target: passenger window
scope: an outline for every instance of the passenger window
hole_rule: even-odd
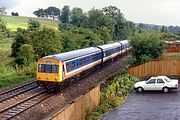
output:
[[[152,80],[148,81],[148,84],[155,84],[156,83],[156,79],[150,79]]]
[[[83,64],[86,64],[86,58],[83,58]]]
[[[76,66],[79,66],[79,62],[77,60],[76,62]]]
[[[82,64],[82,59],[80,59],[79,61],[80,67]]]
[[[70,66],[69,62],[66,66],[68,72],[69,70],[70,72]]]
[[[166,83],[161,79],[157,79],[157,83]]]
[[[71,65],[72,65],[72,68],[75,68],[75,62],[73,61]]]

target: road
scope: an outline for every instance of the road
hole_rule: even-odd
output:
[[[150,92],[138,93],[134,92],[129,96],[127,98],[126,102],[120,107],[111,112],[108,113],[103,116],[102,116],[101,120],[180,120],[180,88],[179,91],[170,91],[169,93],[155,92]]]

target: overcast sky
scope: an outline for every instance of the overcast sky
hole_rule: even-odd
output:
[[[69,5],[71,9],[72,8],[75,7],[79,7],[83,9],[85,11],[87,11],[94,7],[100,9],[98,8],[103,8],[103,7],[112,5],[118,7],[124,15],[126,19],[130,20],[137,23],[141,23],[139,22],[145,23],[163,25],[176,25],[180,26],[180,1],[178,0],[0,0],[0,7],[4,6],[9,15],[12,12],[17,12],[22,16],[33,16],[33,11],[37,10],[39,8],[44,8],[44,9],[50,6],[54,6],[60,8],[60,9],[65,5]]]

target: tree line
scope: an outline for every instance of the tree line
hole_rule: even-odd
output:
[[[105,44],[110,42],[117,41],[125,39],[132,39],[131,43],[134,47],[133,58],[132,57],[133,64],[136,62],[142,63],[142,62],[156,57],[162,53],[163,47],[159,41],[159,37],[153,34],[143,34],[146,32],[143,30],[139,30],[132,21],[126,20],[123,14],[120,9],[115,6],[110,6],[99,9],[93,8],[87,12],[84,12],[83,9],[76,7],[72,9],[68,6],[64,6],[61,10],[57,10],[59,11],[58,15],[51,11],[53,7],[48,7],[49,11],[47,17],[58,17],[59,23],[58,30],[52,29],[45,26],[41,26],[41,24],[36,20],[30,19],[28,22],[28,28],[26,29],[18,28],[14,35],[14,41],[12,45],[12,49],[11,56],[13,59],[13,63],[12,61],[13,66],[19,65],[20,66],[30,66],[32,63],[45,56],[74,50],[89,47]],[[44,15],[46,14],[42,13],[38,15]],[[155,48],[151,46],[156,46]],[[160,45],[161,47],[157,47]],[[43,17],[39,16],[37,17]]]
[[[39,17],[46,18],[54,18],[52,19],[58,18],[56,17],[60,15],[60,9],[52,6],[53,7],[49,7],[46,9],[39,8],[39,9],[33,12],[33,14],[37,16],[39,19]]]
[[[58,17],[59,22],[59,26],[58,30],[51,29],[41,25],[38,21],[30,19],[28,22],[28,28],[24,29],[18,28],[14,39],[15,39],[12,45],[12,53],[11,55],[14,59],[14,64],[22,65],[28,66],[31,62],[36,61],[40,58],[48,55],[53,54],[70,51],[83,48],[95,46],[104,44],[108,43],[112,41],[127,39],[132,35],[133,35],[135,31],[135,27],[134,23],[125,19],[123,13],[121,13],[120,9],[114,6],[105,7],[101,9],[97,9],[93,8],[87,12],[83,12],[83,9],[76,7],[71,10],[69,6],[65,6],[60,10],[55,10],[58,12],[51,12],[56,9],[53,7],[49,7],[42,11],[49,11],[47,17],[55,17],[60,13]],[[46,15],[42,12],[37,14],[38,17],[43,17],[41,15]],[[41,11],[43,10],[38,9]]]

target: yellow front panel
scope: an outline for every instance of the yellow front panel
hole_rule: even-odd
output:
[[[62,80],[62,65],[61,61],[59,61],[53,58],[47,58],[49,59],[45,58],[43,58],[38,61],[36,76],[36,80],[40,81],[55,82],[61,82]],[[38,72],[38,65],[40,64],[45,64],[54,65],[58,65],[59,66],[59,70],[58,73],[46,73]]]

